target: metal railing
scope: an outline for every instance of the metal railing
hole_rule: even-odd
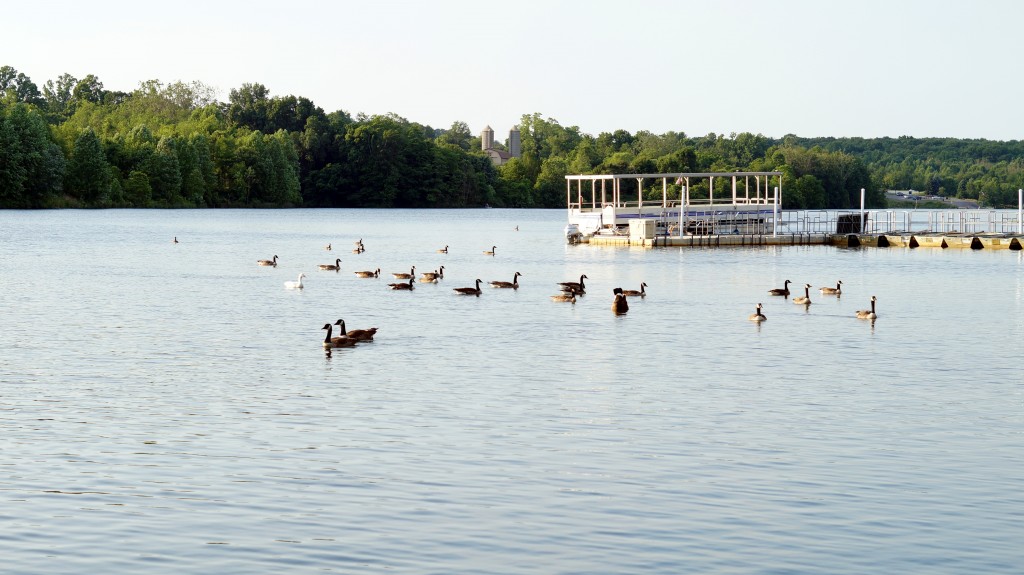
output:
[[[923,209],[891,210],[865,210],[862,233],[875,234],[906,232],[964,233],[969,234],[991,233],[1014,234],[1019,233],[1022,227],[1018,210],[968,209],[927,210]],[[837,233],[840,216],[852,217],[859,220],[861,212],[856,210],[788,210],[779,212],[778,233]]]

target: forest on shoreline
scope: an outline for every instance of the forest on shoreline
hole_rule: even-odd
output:
[[[1024,142],[947,138],[809,138],[787,135],[779,139],[748,133],[691,137],[682,132],[653,133],[618,130],[593,136],[536,113],[524,114],[519,125],[522,155],[496,168],[480,148],[480,140],[463,121],[438,129],[391,114],[354,117],[344,111],[326,112],[305,97],[271,95],[265,86],[255,82],[231,90],[227,102],[216,101],[214,90],[200,83],[144,81],[132,92],[109,90],[93,74],[81,79],[65,74],[40,86],[9,65],[0,67],[0,209],[67,208],[369,207],[424,208],[502,207],[557,208],[565,207],[565,174],[760,171],[779,171],[784,173],[784,209],[838,209],[859,207],[861,189],[865,188],[868,208],[885,207],[885,190],[920,190],[940,197],[971,199],[986,207],[1017,207],[1017,190],[1024,187]],[[660,181],[644,192],[653,199],[662,197]],[[695,186],[691,194],[698,197],[706,191]]]

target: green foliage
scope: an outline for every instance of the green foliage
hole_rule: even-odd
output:
[[[66,188],[69,194],[86,205],[97,206],[103,206],[109,201],[110,183],[110,167],[106,160],[105,155],[101,141],[92,129],[84,129],[75,141],[68,167],[66,179]]]
[[[78,79],[66,73],[45,83],[41,95],[36,84],[9,65],[0,67],[0,207],[122,206],[143,207],[464,207],[485,205],[516,207],[564,207],[566,174],[735,171],[783,171],[783,200],[785,208],[848,208],[860,206],[860,190],[864,188],[868,207],[883,207],[885,189],[914,189],[945,197],[973,198],[990,207],[1016,206],[1016,190],[1024,186],[1024,142],[898,138],[802,138],[789,134],[778,140],[751,133],[690,137],[682,132],[614,131],[592,136],[537,113],[523,115],[520,122],[521,156],[495,169],[466,124],[458,120],[444,131],[393,115],[351,116],[342,110],[326,113],[305,97],[272,95],[264,85],[251,82],[231,91],[227,103],[216,102],[214,90],[199,83],[144,81],[130,93],[108,90],[94,74]],[[646,179],[643,196],[661,198],[661,184]],[[709,185],[703,181],[689,190],[693,197],[708,197]]]

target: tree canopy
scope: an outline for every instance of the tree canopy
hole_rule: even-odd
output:
[[[304,96],[275,96],[261,83],[247,83],[229,92],[228,102],[217,102],[214,89],[199,83],[144,81],[132,92],[111,91],[93,74],[80,79],[64,74],[39,86],[11,66],[0,66],[0,208],[91,207],[474,207],[564,207],[565,174],[736,171],[783,171],[785,208],[848,208],[858,206],[862,187],[870,207],[883,207],[885,189],[918,189],[942,196],[976,199],[987,206],[1016,206],[1016,190],[1024,186],[1024,141],[893,138],[801,138],[791,134],[778,139],[750,133],[690,137],[682,132],[655,133],[620,130],[592,135],[537,113],[523,114],[519,123],[521,156],[494,167],[467,124],[456,120],[448,129],[437,129],[391,114],[353,117],[345,111],[326,112]],[[660,197],[661,191],[651,182],[650,197]]]

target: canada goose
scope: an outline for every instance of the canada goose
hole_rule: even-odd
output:
[[[800,304],[807,305],[811,304],[811,300],[809,298],[809,294],[810,284],[805,284],[805,296],[797,297],[792,300],[794,304]]]
[[[408,283],[391,283],[387,285],[394,290],[414,290],[414,279],[410,278]]]
[[[584,273],[580,278],[579,282],[559,282],[558,285],[562,286],[563,291],[571,291],[575,293],[580,294],[585,293],[584,279],[590,279]]]
[[[791,293],[788,287],[791,282],[792,281],[787,279],[784,283],[784,287],[771,289],[768,293],[775,296],[787,296]]]
[[[173,243],[178,244],[176,243],[180,243],[179,242],[176,237],[176,235],[173,239]]]
[[[263,266],[272,266],[276,267],[277,263],[278,256],[274,255],[272,260],[258,260],[258,265]]]
[[[293,281],[289,280],[284,282],[285,288],[290,289],[303,289],[304,287],[302,282],[302,278],[306,277],[304,273],[300,273],[297,280]]]
[[[352,254],[353,253],[359,254],[365,251],[365,247],[363,243],[361,237],[356,243],[355,241],[356,248],[352,250]]]
[[[567,294],[554,295],[550,296],[551,300],[557,302],[569,302],[575,304],[576,302],[576,295],[572,293],[565,293]]]
[[[414,265],[409,273],[403,273],[399,272],[395,273],[392,273],[393,277],[397,279],[406,279],[415,278],[415,267]]]
[[[622,293],[627,296],[634,296],[634,297],[638,296],[642,298],[646,296],[645,287],[647,287],[646,283],[642,282],[639,290],[623,290]]]
[[[328,331],[323,342],[323,347],[326,349],[344,347],[351,347],[356,345],[357,340],[342,336],[338,336],[332,337],[332,325],[327,322],[322,329]]]
[[[346,331],[346,325],[344,319],[338,319],[334,325],[340,326],[338,332],[351,339],[362,341],[371,341],[379,328],[375,327],[365,329],[359,329]]]
[[[380,271],[378,267],[375,271],[358,271],[354,272],[357,277],[366,278],[375,278],[379,277]]]
[[[766,316],[762,312],[761,314],[762,304],[758,303],[756,307],[756,312],[750,315],[748,319],[755,322],[762,322],[767,320]]]
[[[483,251],[483,254],[486,255],[494,256],[495,254],[496,246],[492,246],[491,250],[487,251]]]
[[[819,291],[825,295],[841,295],[841,288],[842,280],[838,280],[835,288],[829,287],[821,287]]]
[[[623,294],[623,290],[620,288],[614,288],[613,291],[615,298],[611,307],[613,312],[617,314],[627,313],[629,308],[626,296]]]
[[[430,282],[435,282],[439,279],[443,279],[444,273],[443,274],[444,266],[440,266],[439,269],[432,272],[421,272],[421,281]]]
[[[323,248],[327,251],[331,251],[332,249],[332,245],[329,243]]]
[[[500,281],[493,281],[489,282],[492,287],[497,288],[507,288],[518,289],[519,286],[518,281],[518,277],[522,275],[520,272],[515,272],[512,282]]]
[[[438,252],[436,253],[440,253],[447,254],[448,252],[448,245],[447,245],[442,249],[435,250]]]
[[[869,319],[873,320],[877,318],[876,311],[876,297],[872,295],[871,300],[871,310],[860,310],[856,311],[856,317],[860,319]]]
[[[340,258],[336,258],[335,264],[321,264],[318,266],[320,270],[331,271],[340,271]]]
[[[462,295],[474,295],[478,297],[481,293],[480,286],[482,280],[476,278],[476,287],[472,288],[468,287],[456,288],[452,288],[456,293]]]

